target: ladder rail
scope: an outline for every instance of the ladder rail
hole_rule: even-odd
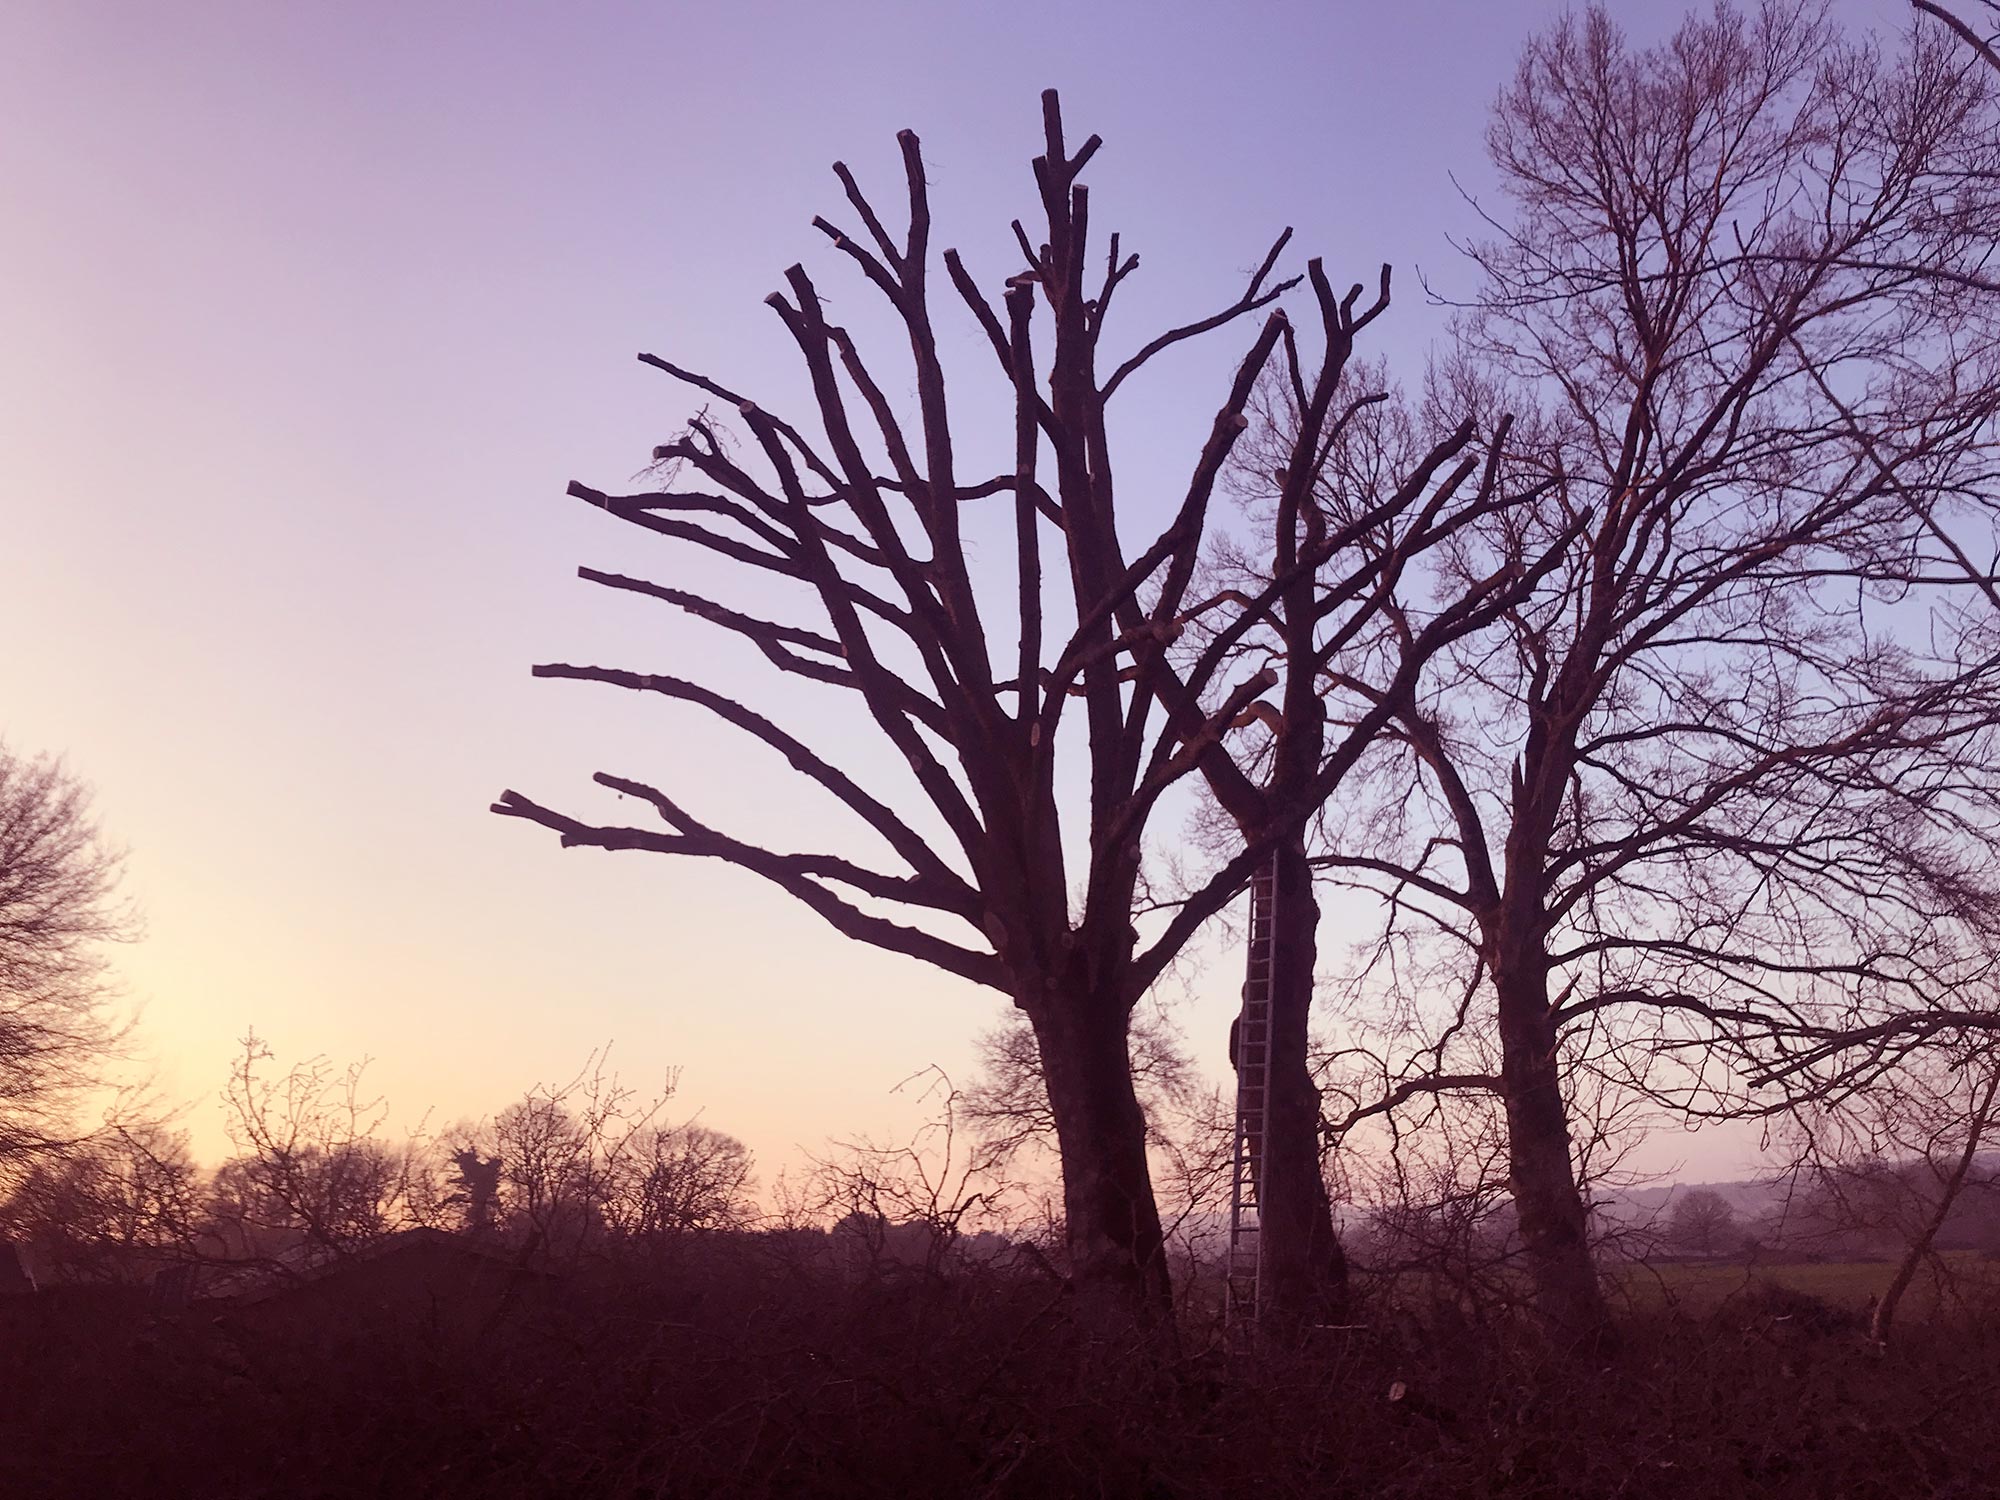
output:
[[[1263,1181],[1271,1078],[1271,1006],[1276,954],[1276,852],[1269,863],[1253,874],[1250,883],[1250,911],[1245,983],[1232,1037],[1236,1083],[1231,1179],[1229,1245],[1226,1267],[1225,1323],[1232,1336],[1246,1341],[1253,1333],[1262,1311],[1264,1270],[1261,1187]]]

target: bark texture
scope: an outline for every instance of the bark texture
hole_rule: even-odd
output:
[[[1277,857],[1273,911],[1274,963],[1271,1003],[1271,1079],[1259,1184],[1263,1243],[1265,1307],[1272,1327],[1281,1330],[1313,1323],[1346,1321],[1349,1310],[1348,1266],[1334,1224],[1320,1157],[1322,1099],[1309,1065],[1309,1026],[1320,914],[1301,838],[1282,844]]]
[[[1166,1322],[1172,1311],[1162,1231],[1146,1155],[1144,1115],[1135,1092],[1127,1043],[1127,1016],[1122,1006],[1099,997],[1080,997],[1066,1005],[1037,1004],[1028,1012],[1038,1040],[1062,1168],[1066,1239],[1075,1283],[1086,1299],[1137,1308],[1147,1322]]]
[[[1602,1340],[1609,1331],[1609,1317],[1589,1248],[1586,1209],[1574,1171],[1568,1117],[1557,1060],[1557,1034],[1539,966],[1526,962],[1525,971],[1508,974],[1498,981],[1502,1059],[1501,1085],[1508,1130],[1509,1180],[1531,1279],[1534,1304],[1547,1329],[1558,1338],[1582,1342]]]

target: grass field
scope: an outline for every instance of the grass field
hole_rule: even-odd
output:
[[[1813,1296],[1837,1310],[1859,1314],[1888,1286],[1896,1267],[1889,1261],[1815,1263],[1678,1263],[1629,1267],[1618,1274],[1618,1282],[1635,1310],[1654,1310],[1670,1306],[1699,1317],[1722,1310],[1732,1299],[1744,1298],[1762,1284]],[[1948,1312],[1974,1306],[2000,1306],[2000,1261],[1974,1253],[1951,1253],[1942,1257],[1945,1275],[1941,1278],[1929,1269],[1920,1270],[1900,1305],[1899,1318],[1924,1318],[1942,1308]]]

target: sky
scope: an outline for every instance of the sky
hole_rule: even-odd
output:
[[[1442,324],[1420,286],[1467,282],[1449,239],[1474,231],[1485,113],[1524,39],[1562,10],[1546,0],[1153,4],[238,4],[17,0],[0,10],[0,471],[7,573],[0,587],[0,734],[16,751],[59,751],[94,788],[147,928],[116,960],[152,1068],[210,1158],[227,1147],[213,1096],[252,1027],[281,1058],[366,1059],[396,1128],[486,1114],[538,1083],[561,1082],[607,1041],[621,1075],[644,1088],[679,1069],[677,1110],[744,1138],[771,1173],[832,1137],[906,1135],[920,1107],[896,1083],[932,1063],[964,1079],[973,1035],[1002,1018],[1004,1001],[920,964],[846,942],[757,878],[709,863],[559,849],[545,832],[486,811],[502,788],[591,811],[590,773],[623,770],[754,833],[805,841],[831,826],[777,767],[689,714],[527,674],[547,659],[759,675],[690,623],[576,580],[578,564],[666,576],[673,554],[562,495],[571,478],[619,491],[693,409],[686,393],[632,358],[651,349],[782,407],[800,379],[764,297],[801,257],[836,297],[854,290],[808,220],[845,210],[830,162],[894,189],[899,128],[924,139],[940,245],[958,244],[990,286],[1017,268],[1005,224],[1030,209],[1041,89],[1059,86],[1073,137],[1099,132],[1092,223],[1120,229],[1145,264],[1120,295],[1131,338],[1225,303],[1283,225],[1342,282],[1394,264],[1399,294],[1375,347],[1412,379]],[[1123,432],[1140,485],[1183,471],[1240,337],[1160,367]],[[1219,1075],[1239,956],[1210,942],[1174,996],[1198,1058]],[[1725,1177],[1747,1161],[1747,1139],[1675,1136],[1647,1148],[1654,1168]],[[1646,0],[1612,7],[1638,39],[1667,30],[1682,8]],[[1900,27],[1901,5],[1849,0],[1851,24]],[[946,359],[979,355],[970,326],[946,330]]]

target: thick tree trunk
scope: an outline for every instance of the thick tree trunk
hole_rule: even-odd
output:
[[[1277,859],[1273,917],[1275,958],[1271,1015],[1271,1082],[1266,1133],[1259,1165],[1264,1309],[1271,1327],[1279,1330],[1326,1322],[1345,1322],[1348,1314],[1348,1266],[1334,1226],[1319,1157],[1322,1098],[1309,1069],[1308,1044],[1320,915],[1302,837],[1282,844]]]
[[[1142,1332],[1171,1325],[1172,1306],[1163,1236],[1147,1160],[1145,1120],[1134,1089],[1127,1041],[1129,1016],[1124,1007],[1102,996],[1053,996],[1027,1011],[1037,1037],[1062,1168],[1067,1243],[1074,1283],[1092,1318],[1111,1329],[1125,1323]]]
[[[1496,967],[1500,1018],[1503,1092],[1508,1128],[1510,1182],[1531,1281],[1534,1307],[1550,1333],[1565,1343],[1600,1343],[1610,1335],[1609,1317],[1588,1245],[1586,1211],[1574,1172],[1567,1118],[1556,1054],[1556,1038],[1544,971],[1537,963]]]

